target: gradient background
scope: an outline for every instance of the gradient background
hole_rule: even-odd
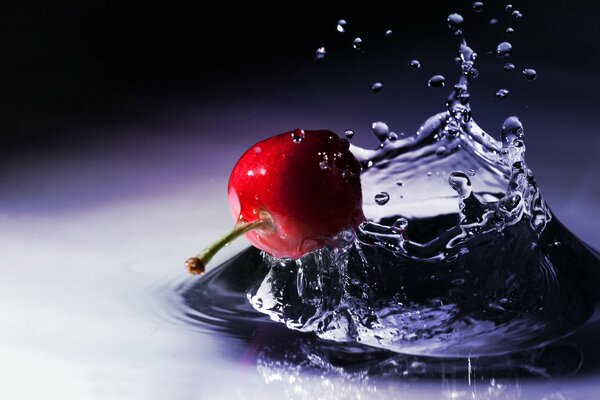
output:
[[[567,225],[572,218],[582,225],[576,232],[598,247],[593,221],[598,221],[598,187],[593,184],[598,166],[598,106],[600,98],[600,31],[596,22],[600,4],[590,1],[530,3],[512,2],[526,17],[515,23],[504,10],[505,2],[487,2],[482,14],[473,13],[470,1],[398,2],[216,2],[209,6],[193,1],[157,2],[126,1],[46,2],[21,1],[5,4],[0,15],[0,97],[0,205],[10,212],[77,207],[166,189],[185,176],[198,185],[218,171],[219,186],[240,153],[257,139],[294,128],[328,128],[340,133],[348,127],[358,132],[355,143],[371,146],[370,123],[375,120],[386,120],[395,131],[414,132],[425,118],[441,110],[448,90],[426,88],[428,77],[439,72],[453,82],[457,70],[453,60],[457,45],[443,21],[449,12],[458,11],[466,17],[465,33],[479,54],[481,77],[472,84],[474,117],[490,134],[496,135],[505,116],[518,115],[526,127],[529,165],[534,169],[547,200]],[[49,186],[39,183],[41,168],[49,175],[69,159],[81,160],[88,167],[68,173],[70,178],[96,182],[94,187],[79,192],[58,175]],[[502,61],[485,54],[507,38],[514,44],[513,61],[518,67],[512,74],[501,70]],[[119,176],[104,176],[99,167],[87,165],[98,156],[100,164],[115,162],[120,155],[127,158]],[[540,78],[528,83],[519,73],[527,65],[537,69]],[[363,55],[352,50],[351,41],[357,35],[366,41]],[[324,62],[314,62],[314,50],[323,44],[329,51]],[[500,102],[492,96],[500,86],[511,90],[510,96]],[[344,18],[350,22],[346,35],[335,31],[337,19]],[[368,90],[374,81],[383,81],[384,89],[377,96]],[[149,168],[146,175],[129,176],[128,168]],[[407,65],[412,58],[421,60],[423,68],[416,72]],[[503,32],[509,24],[517,30],[509,39]],[[382,37],[386,28],[394,31],[391,39]],[[500,21],[493,27],[487,23],[493,16]],[[213,156],[223,162],[216,168]]]
[[[209,384],[215,397],[231,398],[231,385],[218,379],[222,367],[241,382],[253,382],[253,373],[221,364],[214,336],[181,330],[169,322],[178,311],[171,284],[187,278],[181,262],[232,226],[226,198],[227,175],[242,152],[258,139],[295,128],[356,131],[354,144],[375,146],[370,123],[384,119],[395,132],[414,133],[426,118],[442,110],[450,88],[427,88],[427,79],[434,74],[445,74],[450,85],[457,77],[457,43],[444,23],[449,12],[460,12],[465,18],[465,35],[479,55],[477,65],[481,73],[471,86],[473,114],[479,125],[497,138],[504,118],[517,114],[525,126],[528,163],[535,173],[545,199],[562,222],[595,248],[600,248],[600,187],[597,183],[600,166],[600,55],[599,2],[577,0],[566,2],[513,1],[525,17],[516,23],[504,10],[505,2],[486,1],[483,13],[474,13],[471,1],[216,2],[209,5],[199,1],[104,1],[3,2],[0,13],[0,372],[2,391],[14,398],[60,393],[62,399],[94,397],[191,398]],[[503,71],[503,61],[488,53],[505,39],[513,43],[514,72]],[[526,81],[519,71],[530,66],[540,74],[535,82]],[[222,260],[247,244],[241,240],[216,258]],[[352,50],[352,40],[359,35],[364,41],[364,53]],[[339,18],[348,20],[348,32],[340,35],[335,28]],[[325,60],[312,59],[319,45],[328,48]],[[512,93],[500,102],[493,95],[502,86]],[[256,386],[256,398],[279,397]],[[408,65],[412,58],[420,59],[423,68],[415,71]],[[385,86],[375,95],[369,88],[377,80]],[[509,38],[503,32],[510,25],[517,31]],[[387,29],[394,30],[391,39],[383,36]],[[498,25],[489,26],[489,19],[498,18]]]

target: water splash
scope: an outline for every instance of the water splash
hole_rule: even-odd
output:
[[[223,325],[248,317],[246,312],[239,314],[239,293],[245,293],[252,308],[295,331],[310,332],[325,340],[358,347],[365,353],[377,348],[398,353],[432,357],[465,357],[496,356],[538,348],[572,332],[589,318],[599,300],[600,266],[598,254],[581,242],[556,219],[542,198],[533,174],[525,163],[524,127],[517,117],[508,117],[502,125],[500,142],[476,125],[470,105],[469,81],[480,74],[474,66],[477,56],[460,33],[461,15],[451,14],[448,23],[460,40],[459,58],[461,74],[446,101],[446,109],[429,118],[413,136],[392,136],[387,123],[373,122],[373,131],[381,144],[374,150],[350,147],[363,166],[362,180],[365,216],[369,219],[355,231],[343,231],[336,239],[340,246],[310,253],[298,260],[277,259],[250,249],[234,264],[228,263],[210,276],[233,275],[233,265],[246,271],[237,278],[236,307],[220,314]],[[203,288],[205,295],[222,290],[215,279],[207,277]],[[513,46],[499,45],[498,53],[509,53]]]
[[[542,346],[573,331],[590,317],[598,298],[598,259],[556,220],[542,198],[532,172],[525,162],[524,128],[517,117],[510,117],[503,123],[500,142],[483,131],[473,119],[468,88],[469,80],[479,75],[474,65],[477,56],[462,37],[460,45],[461,76],[446,101],[446,110],[428,119],[415,135],[389,141],[382,123],[374,124],[374,131],[383,144],[374,150],[351,147],[364,168],[362,176],[365,214],[369,220],[358,229],[355,239],[339,249],[318,251],[295,261],[276,260],[265,255],[263,262],[268,271],[255,287],[248,289],[248,298],[255,309],[295,330],[315,332],[322,339],[346,343],[357,343],[408,354],[440,357],[498,355]],[[410,185],[410,192],[396,184],[399,178]],[[556,240],[562,243],[560,251],[553,244]]]

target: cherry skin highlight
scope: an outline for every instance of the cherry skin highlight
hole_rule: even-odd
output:
[[[305,254],[326,246],[337,247],[335,236],[345,229],[354,229],[365,220],[362,208],[362,198],[360,176],[361,168],[359,163],[350,151],[348,141],[327,130],[306,131],[298,129],[271,137],[255,144],[242,155],[231,172],[228,187],[228,198],[235,224],[232,231],[208,247],[196,257],[186,260],[186,266],[191,273],[200,274],[204,272],[205,266],[217,251],[239,236],[245,235],[254,246],[278,258],[299,258]]]
[[[235,221],[250,222],[263,218],[270,222],[264,227],[248,231],[245,235],[254,246],[278,258],[298,258],[306,253],[328,245],[334,246],[333,237],[344,229],[357,227],[365,218],[362,209],[362,198],[360,178],[360,164],[349,150],[349,142],[326,130],[305,131],[300,129],[275,136],[257,143],[244,153],[231,172],[228,188],[229,203]]]

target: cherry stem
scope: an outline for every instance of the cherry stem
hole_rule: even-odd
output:
[[[251,230],[262,228],[270,224],[270,218],[263,217],[250,222],[237,222],[232,230],[222,237],[208,246],[195,257],[188,259],[185,264],[191,274],[203,274],[206,266],[217,252],[234,240]]]

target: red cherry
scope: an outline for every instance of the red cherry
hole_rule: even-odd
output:
[[[334,236],[344,229],[357,227],[365,218],[362,209],[362,199],[360,179],[360,164],[349,150],[348,141],[327,130],[307,131],[299,129],[274,136],[254,145],[244,153],[235,166],[230,176],[228,188],[228,196],[231,209],[236,224],[232,232],[210,246],[197,257],[189,259],[186,263],[191,273],[202,273],[206,264],[217,251],[236,237],[244,234],[254,246],[278,258],[298,258],[307,253],[326,246],[336,247]]]

